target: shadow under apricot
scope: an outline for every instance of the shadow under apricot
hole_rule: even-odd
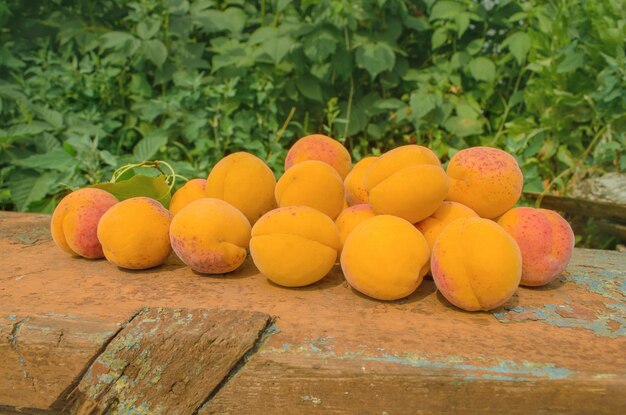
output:
[[[277,284],[266,278],[266,281],[272,286],[280,288],[289,290],[304,291],[316,291],[334,288],[344,283],[345,279],[339,267],[335,266],[327,275],[320,280],[312,284],[306,286],[298,287],[287,287]]]
[[[506,302],[502,305],[494,309],[486,311],[467,311],[460,308],[450,303],[440,291],[437,291],[436,296],[439,302],[444,306],[452,310],[470,315],[483,314],[491,314],[499,312],[504,312],[510,309],[518,306],[519,302],[519,298],[517,294],[515,294]]]

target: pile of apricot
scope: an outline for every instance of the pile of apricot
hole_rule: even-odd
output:
[[[320,134],[303,137],[292,146],[285,159],[285,172],[278,181],[264,161],[246,152],[230,154],[217,163],[206,179],[191,179],[174,194],[168,210],[152,198],[136,197],[120,201],[104,190],[89,187],[75,191],[61,200],[52,217],[51,229],[54,242],[67,253],[93,259],[104,257],[121,268],[144,269],[163,264],[173,251],[189,268],[204,274],[226,274],[239,268],[249,253],[258,270],[272,282],[287,287],[301,287],[320,281],[339,262],[348,283],[362,294],[381,300],[395,300],[411,295],[430,272],[441,295],[459,308],[470,311],[494,309],[509,300],[519,285],[534,286],[546,285],[562,273],[572,254],[575,239],[571,227],[557,212],[518,206],[524,180],[516,159],[500,149],[477,146],[456,152],[444,170],[437,156],[430,149],[417,145],[400,146],[377,157],[366,157],[353,166],[350,154],[340,142]]]

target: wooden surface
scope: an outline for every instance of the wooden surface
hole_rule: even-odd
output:
[[[194,383],[201,396],[179,413],[217,414],[350,413],[394,414],[467,413],[626,413],[626,254],[578,249],[562,278],[543,288],[520,288],[509,302],[493,312],[468,313],[457,310],[438,294],[432,281],[427,279],[410,298],[389,303],[372,300],[349,289],[338,267],[319,283],[302,289],[286,289],[269,283],[248,260],[235,274],[214,277],[197,274],[173,258],[164,266],[146,271],[123,271],[104,261],[90,261],[68,256],[54,246],[47,232],[48,216],[0,213],[0,317],[4,350],[11,350],[15,321],[43,316],[56,319],[56,333],[84,321],[83,333],[102,333],[75,351],[74,359],[55,357],[55,345],[65,347],[66,337],[19,338],[29,320],[20,326],[17,345],[25,362],[50,355],[49,368],[42,367],[36,389],[18,378],[23,371],[17,352],[0,354],[0,371],[0,406],[15,412],[22,405],[39,411],[63,410],[61,403],[80,394],[89,389],[89,366],[102,355],[97,345],[113,347],[134,322],[133,318],[142,307],[181,309],[203,309],[244,310],[263,317],[240,335],[249,337],[218,373]],[[194,356],[194,339],[175,343],[181,359],[208,354],[210,341]],[[263,341],[254,336],[266,315],[274,316],[274,323],[262,329]],[[134,354],[163,343],[158,337],[143,343]],[[176,355],[161,355],[172,368],[182,367]],[[255,345],[225,375],[226,369],[251,343]],[[109,413],[158,413],[153,406],[144,412],[113,410]],[[114,333],[128,321],[132,322],[111,340],[103,333]],[[218,318],[196,324],[219,327]],[[173,335],[183,339],[188,328],[183,327]],[[134,371],[140,371],[145,363],[133,360]],[[108,396],[106,402],[117,402],[120,394]],[[156,393],[150,399],[168,400]],[[103,322],[96,329],[90,322]],[[127,354],[125,362],[137,355]],[[81,388],[74,388],[82,377]],[[145,393],[134,402],[140,404]]]

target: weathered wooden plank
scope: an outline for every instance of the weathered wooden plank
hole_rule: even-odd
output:
[[[64,405],[63,399],[69,386],[77,380],[86,368],[89,362],[121,327],[124,322],[120,321],[82,318],[71,315],[61,315],[51,313],[44,315],[3,314],[0,321],[0,406],[46,410],[52,408],[61,409]]]
[[[205,309],[196,310],[159,308],[145,310],[129,323],[96,359],[85,374],[72,396],[72,413],[80,414],[131,413],[168,414],[191,414],[207,400],[263,335],[271,320],[267,314],[237,310]]]
[[[622,204],[602,201],[594,201],[578,198],[567,197],[551,195],[545,195],[542,197],[540,193],[529,192],[525,192],[524,195],[533,199],[537,199],[541,196],[541,207],[566,212],[571,214],[580,215],[588,217],[606,218],[615,220],[621,222],[626,222],[626,205]]]

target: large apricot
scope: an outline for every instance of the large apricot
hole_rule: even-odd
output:
[[[112,263],[120,267],[130,269],[146,269],[160,265],[166,260],[171,251],[169,236],[169,229],[172,218],[171,213],[160,203],[153,199],[145,197],[134,197],[118,203],[108,210],[102,217],[98,225],[97,234],[105,256]]]
[[[518,164],[514,157],[502,150],[488,147],[473,147],[459,151],[453,156],[448,164],[447,171],[451,184],[447,199],[461,203],[471,208],[480,216],[489,219],[498,217],[513,207],[519,199],[522,191],[523,183],[523,176]]]
[[[312,208],[304,206],[291,206],[276,209],[269,212],[259,219],[252,229],[252,237],[250,243],[250,252],[253,260],[260,272],[273,282],[282,286],[293,287],[305,286],[316,282],[323,278],[332,268],[335,262],[340,244],[338,231],[333,221],[327,216]]]
[[[64,197],[54,210],[51,220],[51,232],[53,240],[58,247],[70,254],[92,259],[102,258],[104,256],[101,245],[97,237],[97,226],[103,214],[110,208],[118,202],[118,198],[103,190],[95,188],[84,188],[75,191]]]
[[[431,260],[432,275],[438,289],[445,298],[456,306],[467,311],[490,310],[503,304],[512,296],[519,285],[522,267],[521,253],[515,240],[501,227],[491,220],[479,218],[463,218],[452,222],[442,230],[433,248]]]
[[[309,206],[327,215],[334,220],[342,210],[344,203],[344,188],[341,178],[334,169],[327,164],[319,161],[308,160],[297,164],[284,173],[276,185],[275,195],[279,207],[292,206]]]
[[[446,196],[449,185],[449,181],[436,155],[430,150],[425,147],[414,145],[405,145],[392,150],[382,155],[369,167],[365,180],[365,186],[368,192],[370,204],[377,214],[388,214],[398,216],[413,223],[423,220],[437,210]]]
[[[238,152],[229,155],[220,160],[214,167],[209,174],[205,188],[205,197],[224,200],[238,209],[246,216],[249,222],[253,224],[266,212],[276,207],[274,195],[276,180],[272,171],[262,160],[251,154],[244,152]]]
[[[344,209],[335,221],[339,232],[341,245],[343,247],[345,241],[351,232],[362,222],[376,215],[375,213],[369,204],[358,204]]]
[[[522,266],[521,285],[530,286],[539,286],[547,284],[559,276],[565,269],[571,257],[575,241],[573,232],[568,222],[556,212],[550,210],[525,207],[519,207],[510,210],[500,217],[498,222],[516,241],[519,246],[522,257]]]
[[[169,208],[172,215],[176,215],[180,210],[191,202],[198,199],[205,197],[205,191],[206,179],[193,179],[190,180],[177,190],[172,197]]]
[[[365,177],[369,168],[379,157],[367,157],[357,162],[345,178],[344,183],[346,200],[349,206],[352,206],[360,204],[367,204],[369,201],[368,193],[365,187]]]
[[[192,202],[180,211],[173,219],[170,228],[170,239],[173,250],[184,263],[197,272],[213,274],[220,274],[234,271],[244,262],[250,238],[251,226],[245,215],[233,206],[222,200],[211,198],[204,198]]]
[[[441,205],[431,216],[415,224],[418,230],[420,230],[426,239],[431,250],[433,247],[438,236],[445,227],[454,221],[461,218],[478,217],[478,215],[471,209],[457,202],[444,201]]]
[[[346,176],[352,167],[350,154],[344,146],[339,142],[325,135],[319,134],[313,134],[301,138],[293,144],[286,156],[285,163],[285,172],[302,161],[317,160],[328,164],[336,170],[343,180]]]
[[[341,266],[347,281],[356,290],[373,298],[381,300],[395,300],[408,296],[419,286],[428,270],[428,262],[430,254],[426,240],[418,230],[410,223],[403,219],[389,215],[380,215],[365,220],[355,228],[345,241],[341,256]]]

